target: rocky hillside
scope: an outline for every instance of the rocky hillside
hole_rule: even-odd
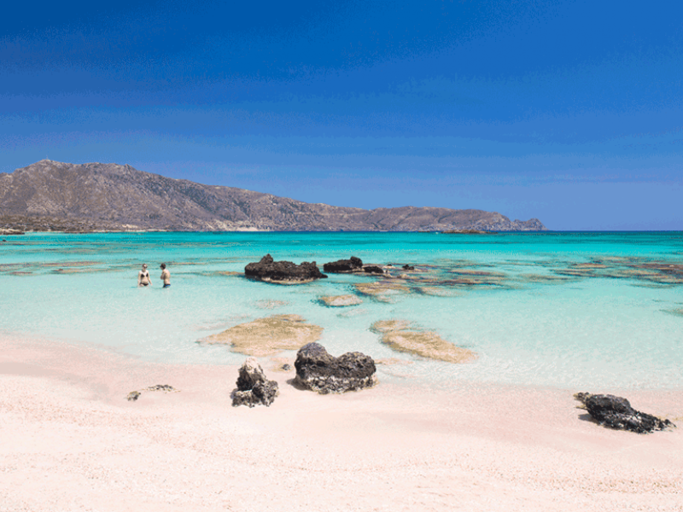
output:
[[[350,231],[379,230],[398,231],[471,229],[505,231],[533,231],[546,229],[539,220],[513,221],[498,213],[478,210],[458,210],[424,207],[381,208],[369,210],[308,203],[237,188],[205,185],[185,180],[178,180],[136,170],[128,165],[91,163],[79,165],[44,160],[10,173],[0,173],[0,228],[17,228],[25,230],[39,230],[52,229],[61,231],[126,230],[290,230]]]

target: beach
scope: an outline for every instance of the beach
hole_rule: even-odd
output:
[[[0,262],[0,512],[135,511],[466,511],[683,510],[683,375],[681,371],[683,321],[681,243],[677,234],[582,233],[502,234],[474,238],[423,233],[142,233],[73,235],[34,232],[4,243]],[[317,340],[334,356],[357,350],[377,362],[377,385],[367,390],[325,396],[293,387],[293,365],[299,345]],[[299,286],[280,286],[246,278],[245,266],[269,253],[277,260],[330,262],[353,255],[383,268],[381,275],[336,274]],[[635,409],[674,421],[680,428],[644,435],[607,429],[590,420],[573,396],[576,392],[607,393],[628,398]],[[231,407],[239,368],[248,355],[256,355],[268,378],[278,381],[280,394],[269,407]],[[151,267],[152,287],[137,288],[137,274],[142,262]],[[157,269],[162,261],[169,266],[173,287],[162,290]],[[149,389],[158,385],[172,386],[173,392]],[[141,394],[135,402],[126,399],[133,390]]]
[[[100,347],[4,334],[0,339],[0,411],[2,439],[0,450],[0,511],[208,511],[483,510],[683,510],[683,429],[645,435],[609,430],[588,420],[569,390],[454,381],[448,390],[418,383],[409,385],[381,382],[372,389],[340,395],[321,395],[296,389],[288,383],[293,374],[272,371],[267,358],[260,360],[269,378],[279,381],[280,395],[270,407],[231,408],[230,393],[235,387],[236,365],[178,365],[154,363]],[[683,417],[683,390],[642,390],[628,393],[633,407],[678,421]],[[144,391],[138,401],[126,401],[127,393],[158,384],[169,384],[179,392]]]

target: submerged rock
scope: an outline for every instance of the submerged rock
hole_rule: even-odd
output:
[[[200,341],[211,344],[229,344],[232,351],[252,356],[261,357],[276,354],[284,350],[296,350],[304,345],[318,340],[324,328],[311,324],[307,324],[303,318],[298,315],[275,315],[234,326],[220,333],[208,337]]]
[[[249,357],[243,364],[239,371],[239,376],[236,383],[237,389],[232,392],[232,405],[235,406],[245,405],[251,408],[257,405],[262,405],[269,406],[279,394],[279,389],[276,381],[268,380],[265,376],[263,370],[255,358]]]
[[[401,293],[410,293],[411,290],[401,281],[397,280],[388,280],[364,283],[358,283],[354,285],[357,292],[363,295],[370,296],[380,301],[389,302],[389,296]]]
[[[325,263],[323,266],[323,271],[330,273],[348,273],[362,271],[363,269],[363,264],[361,259],[352,256],[350,259],[344,260],[338,260],[334,262]]]
[[[615,429],[632,431],[641,434],[676,427],[671,421],[661,419],[649,414],[638,411],[632,408],[628,400],[624,398],[612,395],[577,393],[573,396],[582,403],[592,418],[600,424]]]
[[[455,363],[461,363],[468,362],[476,358],[476,354],[470,350],[458,347],[440,337],[436,332],[415,329],[410,322],[402,320],[377,321],[371,326],[371,330],[381,335],[381,341],[389,346],[394,350],[401,352],[408,352],[422,357]]]
[[[315,262],[304,262],[299,265],[288,261],[274,261],[271,255],[267,254],[258,262],[249,263],[245,268],[245,275],[248,277],[271,283],[284,284],[303,284],[311,282],[317,279],[328,278],[325,274],[321,273]]]
[[[357,305],[363,302],[360,298],[354,295],[350,295],[332,296],[324,296],[320,298],[323,303],[330,307],[343,307]]]
[[[330,355],[323,346],[317,343],[309,343],[298,351],[295,363],[296,373],[295,384],[321,394],[336,393],[342,393],[348,391],[356,391],[373,386],[376,381],[375,376],[376,368],[372,358],[359,352],[350,352],[337,357]]]
[[[263,299],[255,302],[254,305],[258,308],[263,309],[270,310],[282,307],[289,304],[289,302],[280,300],[275,300]]]

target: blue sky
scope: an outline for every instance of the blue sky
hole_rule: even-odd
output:
[[[0,172],[9,172],[44,158],[77,163],[93,161],[127,163],[138,169],[205,183],[240,187],[308,201],[367,208],[411,205],[490,209],[518,219],[539,218],[552,230],[683,229],[683,7],[679,2],[497,1],[368,1],[134,2],[125,0],[113,3],[39,2],[5,6],[0,22]]]

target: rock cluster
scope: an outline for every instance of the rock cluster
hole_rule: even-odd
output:
[[[245,275],[262,281],[281,284],[300,284],[307,283],[320,278],[328,278],[325,274],[321,273],[315,262],[304,262],[299,265],[288,261],[274,261],[271,255],[267,254],[258,262],[249,263],[245,268]]]
[[[323,271],[330,273],[348,273],[362,271],[363,269],[363,264],[361,259],[352,256],[350,259],[344,260],[338,260],[334,262],[325,263],[323,266]]]
[[[675,427],[671,421],[661,419],[649,414],[634,410],[627,399],[607,394],[600,394],[578,393],[573,396],[582,403],[592,418],[600,424],[614,429],[627,430],[639,433],[650,433],[654,431]]]
[[[296,373],[295,384],[299,386],[322,394],[335,393],[342,393],[348,391],[356,391],[373,386],[376,382],[375,377],[376,367],[372,358],[359,352],[346,353],[338,357],[331,356],[323,346],[317,343],[309,343],[301,348],[298,352],[295,364]]]
[[[257,405],[261,405],[270,406],[279,394],[279,389],[276,381],[268,380],[265,376],[263,370],[255,358],[249,357],[239,369],[239,376],[236,382],[237,388],[232,394],[232,405],[235,406],[245,405],[251,408]]]

